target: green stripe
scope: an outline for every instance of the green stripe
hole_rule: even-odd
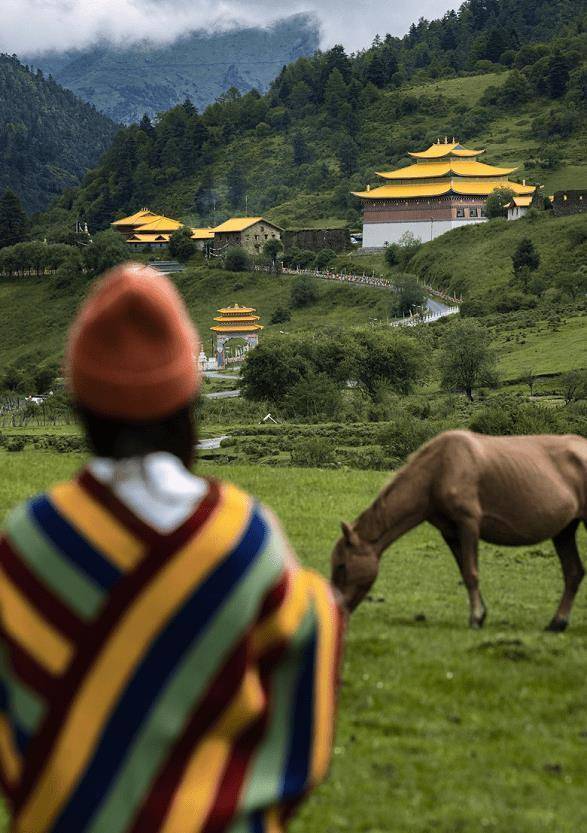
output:
[[[11,677],[7,681],[11,706],[13,712],[19,725],[21,726],[31,735],[35,733],[45,712],[45,704],[29,689]]]
[[[94,616],[102,602],[103,593],[96,585],[89,581],[66,559],[59,552],[37,526],[27,509],[26,504],[22,504],[10,514],[7,524],[7,529],[10,540],[18,550],[19,554],[33,572],[63,601],[82,617],[87,618]]]
[[[272,716],[261,749],[257,755],[247,788],[239,809],[244,813],[266,808],[277,803],[279,796],[292,731],[296,731],[292,721],[296,683],[299,673],[300,654],[316,627],[316,618],[314,608],[310,606],[292,640],[287,653],[273,676],[271,691]]]
[[[6,687],[10,710],[16,719],[18,724],[30,734],[35,732],[45,712],[45,705],[39,697],[23,684],[14,679],[10,671],[5,647],[0,645],[0,676]]]
[[[199,638],[191,651],[187,652],[181,665],[150,712],[139,734],[130,748],[119,776],[94,818],[87,833],[120,833],[125,830],[182,730],[194,706],[205,693],[213,677],[230,651],[249,626],[257,613],[260,599],[279,574],[281,560],[271,557],[273,534],[264,550],[219,610],[203,635]]]

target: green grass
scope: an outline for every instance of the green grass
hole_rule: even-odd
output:
[[[470,106],[475,105],[490,86],[501,86],[506,80],[509,74],[507,71],[498,73],[489,73],[482,75],[466,76],[455,78],[440,79],[432,81],[409,88],[409,93],[416,96],[437,94],[461,101]],[[453,140],[451,135],[448,140]]]
[[[560,271],[576,271],[587,257],[587,241],[584,216],[554,217],[548,212],[543,212],[534,218],[525,218],[515,221],[498,220],[461,227],[439,237],[423,246],[410,264],[410,270],[415,271],[433,284],[458,289],[466,288],[469,298],[479,298],[490,292],[506,289],[512,277],[512,256],[522,238],[528,237],[532,240],[541,260],[539,273],[545,277],[548,284],[552,284]]]
[[[526,370],[532,369],[535,375],[549,375],[587,367],[587,316],[581,315],[564,320],[554,329],[552,324],[543,321],[536,330],[524,330],[521,336],[524,342],[506,341],[504,335],[499,336],[494,343],[499,355],[499,366],[503,380],[516,379]]]
[[[378,289],[317,281],[319,296],[317,303],[305,309],[291,310],[291,321],[281,325],[270,325],[270,317],[277,305],[288,307],[293,279],[289,276],[277,277],[262,273],[231,273],[194,267],[174,277],[198,327],[207,353],[211,355],[212,343],[211,327],[218,308],[235,303],[256,307],[267,332],[295,332],[330,326],[348,326],[366,324],[373,318],[385,318],[392,301],[390,293]],[[49,279],[22,278],[13,280],[0,280],[0,370],[20,359],[29,361],[61,360],[66,333],[86,289],[55,290]]]
[[[335,753],[330,777],[305,806],[293,824],[291,833],[478,833],[579,833],[587,828],[585,756],[587,752],[587,706],[584,669],[587,662],[587,596],[584,588],[576,606],[573,627],[563,636],[542,633],[557,601],[561,583],[560,570],[550,544],[512,550],[484,545],[481,551],[481,581],[490,614],[484,632],[468,631],[466,601],[452,558],[435,530],[424,525],[397,542],[385,556],[374,596],[379,602],[365,603],[353,617],[347,636]],[[386,477],[380,473],[288,469],[287,478],[280,470],[251,466],[234,466],[229,477],[270,504],[278,512],[302,561],[327,575],[330,552],[341,518],[350,519],[373,499]],[[0,452],[3,475],[0,485],[0,511],[57,479],[70,476],[81,462],[80,456],[30,452],[13,455]],[[202,473],[224,476],[229,470],[202,464]],[[587,537],[582,530],[579,541],[586,554]]]

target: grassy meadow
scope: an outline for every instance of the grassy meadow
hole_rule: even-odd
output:
[[[579,833],[587,828],[586,786],[587,720],[584,673],[587,656],[587,599],[585,587],[579,597],[570,631],[559,636],[542,632],[554,609],[561,587],[560,569],[551,544],[508,550],[483,544],[481,554],[482,588],[490,610],[487,625],[481,633],[468,631],[466,597],[453,560],[436,531],[424,525],[397,542],[385,556],[373,597],[354,614],[347,636],[337,735],[330,777],[304,807],[292,826],[292,833],[479,833]],[[302,561],[327,575],[330,552],[341,518],[352,519],[376,494],[386,478],[385,473],[245,466],[222,467],[201,464],[202,473],[231,478],[276,509]],[[52,482],[69,476],[83,463],[80,455],[30,451],[11,455],[1,450],[0,512]],[[587,534],[580,532],[582,552],[587,554]]]

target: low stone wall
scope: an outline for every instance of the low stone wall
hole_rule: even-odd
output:
[[[287,230],[282,235],[282,239],[286,250],[293,248],[298,248],[304,250],[319,251],[323,249],[331,249],[337,252],[341,252],[351,248],[350,234],[348,228],[327,228],[325,229],[307,229]]]
[[[555,193],[552,203],[552,208],[554,216],[567,216],[585,212],[587,208],[587,190],[583,189],[581,190],[574,190],[560,191]]]

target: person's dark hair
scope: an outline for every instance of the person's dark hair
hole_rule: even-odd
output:
[[[190,467],[194,461],[197,440],[194,416],[194,407],[192,402],[169,416],[155,421],[133,422],[100,415],[79,406],[77,411],[91,449],[96,455],[118,460],[133,457],[141,457],[153,452],[162,451],[168,452],[179,458],[186,467]]]

